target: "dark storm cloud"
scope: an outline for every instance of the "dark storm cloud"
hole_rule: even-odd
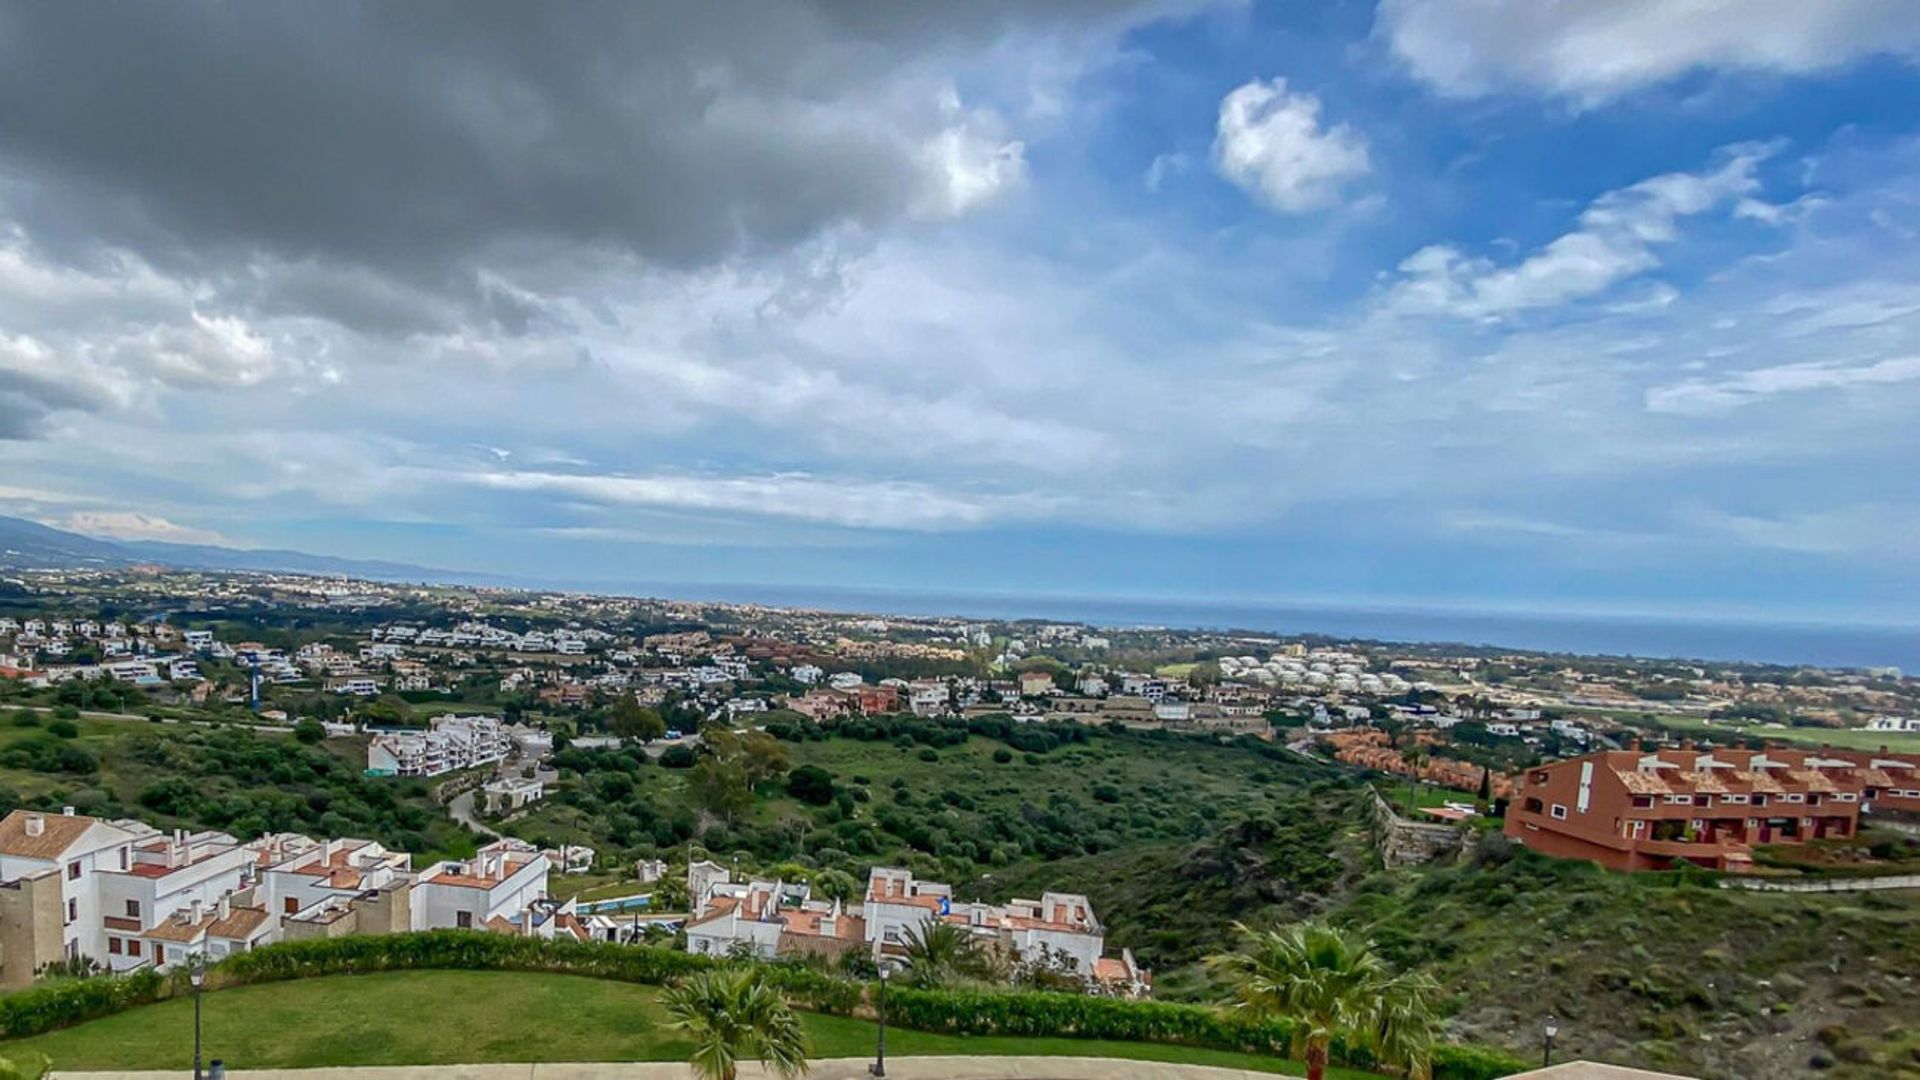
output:
[[[919,62],[995,42],[1018,22],[1086,25],[1128,6],[1110,3],[720,3],[542,5],[443,1],[378,4],[306,3],[6,4],[0,16],[0,173],[10,177],[9,208],[43,247],[78,258],[93,243],[127,245],[160,267],[246,286],[250,255],[265,255],[276,269],[251,287],[262,309],[296,307],[377,329],[437,318],[430,303],[394,310],[377,278],[396,277],[486,316],[511,303],[478,287],[475,269],[489,261],[526,265],[579,252],[684,267],[790,246],[837,222],[885,223],[907,213],[935,177],[918,148],[944,125],[932,93],[898,91]],[[502,326],[526,321],[527,310],[505,310]]]

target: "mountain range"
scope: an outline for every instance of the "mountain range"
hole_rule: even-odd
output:
[[[144,564],[156,564],[183,569],[290,573],[351,576],[371,580],[470,583],[480,580],[478,575],[395,562],[334,557],[282,549],[248,549],[148,540],[108,540],[59,529],[21,518],[0,516],[0,568],[25,569],[69,569],[122,567]]]

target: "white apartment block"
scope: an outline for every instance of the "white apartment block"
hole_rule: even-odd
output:
[[[908,870],[884,867],[872,868],[863,904],[850,907],[812,900],[806,888],[777,881],[733,882],[727,870],[712,863],[697,863],[689,867],[689,893],[694,913],[686,928],[688,951],[716,955],[743,953],[769,958],[811,953],[833,955],[862,949],[882,964],[905,956],[910,939],[936,920],[966,928],[983,947],[1003,950],[1018,962],[1045,962],[1080,976],[1091,989],[1140,997],[1148,992],[1151,978],[1125,949],[1117,956],[1105,956],[1104,930],[1085,895],[1047,892],[1038,900],[1017,899],[1005,905],[955,901],[950,885],[915,879]]]
[[[448,715],[432,719],[428,730],[423,732],[394,732],[375,736],[368,746],[368,771],[376,775],[412,777],[429,777],[460,769],[498,762],[507,756],[514,743],[499,719],[485,716],[464,717]]]
[[[18,809],[0,820],[0,988],[26,987],[49,964],[87,956],[116,974],[148,968],[163,970],[197,956],[215,959],[279,940],[464,927],[516,934],[552,933],[539,907],[547,892],[549,857],[520,841],[504,840],[481,849],[473,860],[439,863],[415,873],[410,855],[358,838],[320,841],[292,834],[272,834],[244,844],[221,832],[163,833],[141,822]]]

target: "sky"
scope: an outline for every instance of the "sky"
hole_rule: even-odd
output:
[[[697,4],[187,3],[143,5],[0,3],[0,512],[102,536],[281,547],[558,582],[728,582],[1037,594],[1913,622],[1920,584],[1920,27],[1908,0],[1385,0],[1375,3],[729,0]]]

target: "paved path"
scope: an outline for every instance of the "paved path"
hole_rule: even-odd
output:
[[[500,839],[500,834],[492,828],[480,820],[475,812],[475,789],[470,789],[456,796],[445,805],[450,817],[456,822],[476,832],[484,838]]]
[[[1034,1056],[1003,1057],[931,1056],[888,1058],[888,1080],[1273,1080],[1273,1074],[1202,1066],[1101,1058]],[[342,1067],[296,1070],[231,1070],[227,1075],[233,1080],[689,1080],[693,1073],[684,1063],[548,1063],[544,1064],[363,1067]],[[867,1077],[870,1058],[816,1060],[811,1063],[810,1080],[854,1080]],[[163,1072],[54,1072],[55,1080],[186,1080],[191,1070]],[[740,1080],[765,1080],[772,1075],[750,1062],[741,1066]]]

